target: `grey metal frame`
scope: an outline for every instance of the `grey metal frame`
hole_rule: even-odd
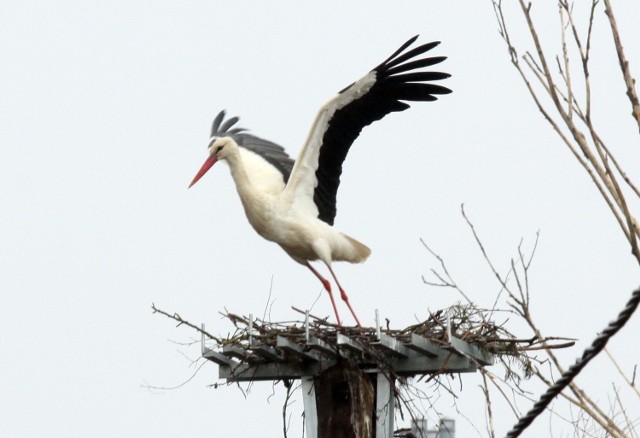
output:
[[[393,375],[410,376],[438,373],[459,373],[476,371],[478,365],[493,365],[494,355],[452,335],[449,317],[447,323],[448,345],[440,345],[414,332],[407,343],[380,331],[378,312],[376,311],[376,334],[367,348],[357,340],[338,331],[335,344],[310,335],[308,311],[305,320],[305,341],[303,346],[283,336],[277,335],[275,347],[256,342],[252,336],[253,316],[250,314],[249,345],[227,345],[220,351],[208,348],[203,333],[201,342],[202,356],[218,364],[220,378],[235,382],[292,379],[301,379],[305,416],[306,437],[317,438],[317,419],[314,378],[341,360],[347,358],[357,364],[363,372],[376,374],[376,438],[392,438],[394,429],[394,406],[393,381],[389,381],[389,369],[386,374],[374,363],[364,360],[366,349],[373,347],[378,354],[384,355]],[[253,356],[262,358],[257,362],[248,360]],[[291,356],[296,360],[286,360]]]

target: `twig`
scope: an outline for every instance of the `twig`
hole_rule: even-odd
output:
[[[610,0],[605,0],[605,13],[608,19],[610,25],[619,62],[620,67],[627,90],[627,95],[632,106],[632,115],[636,121],[640,131],[640,103],[635,88],[635,81],[632,76],[630,71],[629,64],[625,56],[615,18],[611,5]]]
[[[283,403],[282,412],[283,430],[283,434],[284,438],[287,438],[288,427],[288,423],[286,415],[289,403],[292,393],[293,382],[290,380],[285,379],[283,382],[286,389],[287,390],[284,402]]]
[[[491,438],[495,438],[495,431],[493,419],[492,406],[485,373],[482,373],[483,383],[481,388],[485,397],[487,413],[488,429],[489,435]]]
[[[325,325],[330,326],[337,328],[341,327],[340,325],[329,322],[328,319],[329,317],[322,318],[309,313],[309,317],[321,322]],[[292,310],[302,314],[306,314],[306,311],[304,311],[294,306],[291,306]]]
[[[177,313],[171,314],[160,309],[156,307],[153,302],[151,307],[154,313],[158,313],[163,315],[178,322],[177,327],[184,325],[188,326],[205,335],[210,339],[214,340],[219,343],[222,342],[221,339],[213,335],[199,327],[185,320]]]
[[[181,383],[175,386],[171,387],[162,387],[151,385],[144,385],[145,388],[149,390],[158,390],[162,391],[167,390],[174,390],[182,387],[188,383],[196,376],[199,371],[204,365],[207,361],[203,361],[196,369],[192,374],[191,376]]]
[[[531,410],[525,416],[521,418],[511,431],[507,435],[507,437],[518,437],[531,423],[549,404],[581,371],[585,366],[603,350],[610,338],[614,336],[628,321],[640,303],[640,288],[633,292],[630,299],[623,310],[614,321],[610,323],[600,335],[596,337],[591,346],[584,351],[582,358],[566,371],[558,381],[546,391],[544,395],[536,402]]]
[[[633,378],[629,379],[622,369],[618,363],[608,350],[605,347],[604,351],[609,358],[618,372],[625,381],[634,391],[639,398],[640,396],[640,392],[638,388],[634,383],[636,367],[634,367]]]

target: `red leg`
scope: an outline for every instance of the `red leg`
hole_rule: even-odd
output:
[[[340,284],[335,274],[332,269],[331,265],[327,263],[327,266],[335,281],[339,288],[341,295],[342,300],[345,302],[356,322],[358,327],[362,327],[361,326],[360,322],[352,308],[350,304],[349,299],[345,291]]]
[[[333,295],[331,290],[331,286],[328,280],[323,277],[317,270],[312,267],[308,261],[304,263],[314,274],[322,283],[325,289],[329,294],[330,299],[335,313],[338,325],[341,326],[341,321]],[[341,291],[342,294],[342,288]]]

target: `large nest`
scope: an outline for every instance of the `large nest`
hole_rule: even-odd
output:
[[[310,315],[300,320],[277,322],[243,316],[228,312],[221,314],[234,325],[234,330],[223,337],[215,336],[181,318],[179,314],[169,314],[153,306],[153,310],[196,329],[209,339],[208,345],[214,349],[222,350],[231,346],[247,352],[242,361],[253,364],[268,361],[265,357],[251,353],[253,347],[257,345],[276,348],[278,337],[283,337],[304,349],[308,349],[306,342],[309,337],[317,338],[332,346],[336,345],[338,332],[357,342],[364,352],[368,361],[375,363],[382,369],[388,369],[388,358],[376,347],[379,340],[379,333],[390,336],[401,343],[409,343],[412,334],[416,334],[445,349],[450,347],[450,335],[491,354],[506,366],[508,379],[518,380],[522,377],[529,377],[533,368],[534,352],[543,348],[561,348],[573,345],[572,341],[550,345],[550,341],[558,341],[559,337],[542,339],[536,337],[525,339],[516,337],[504,327],[504,323],[498,325],[487,318],[491,312],[467,305],[457,305],[449,308],[431,312],[428,318],[423,321],[401,329],[390,329],[390,323],[387,319],[383,327],[359,327],[339,326],[330,322],[326,319]],[[515,373],[512,365],[517,365],[521,372]],[[300,314],[306,313],[294,308]]]

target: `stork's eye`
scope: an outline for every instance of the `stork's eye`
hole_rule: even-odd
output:
[[[222,146],[218,146],[215,153],[217,154],[218,153],[224,148],[224,145],[220,145]]]

